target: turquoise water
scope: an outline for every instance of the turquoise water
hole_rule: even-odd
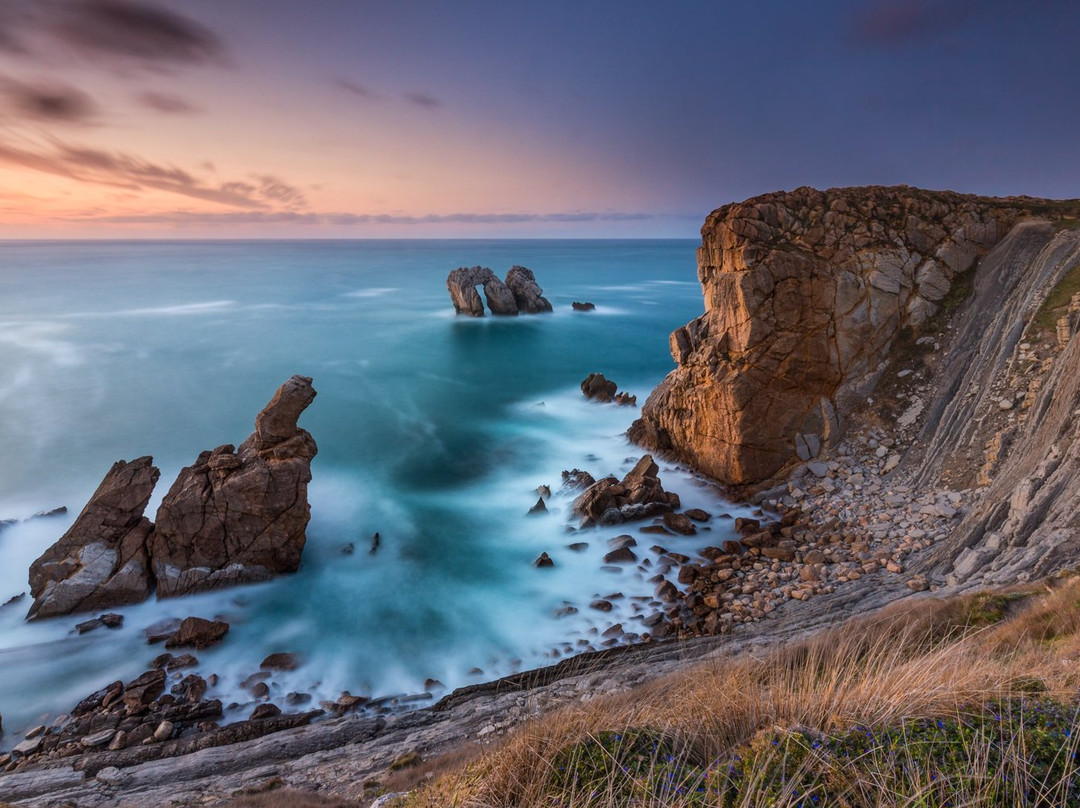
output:
[[[122,630],[72,634],[77,617],[25,624],[26,601],[0,609],[0,708],[10,745],[18,728],[63,711],[96,687],[143,672],[161,648],[146,646],[140,629],[165,616],[224,616],[233,626],[225,643],[200,653],[200,674],[219,673],[223,701],[251,702],[237,686],[272,651],[298,651],[306,662],[298,671],[274,677],[274,696],[296,689],[332,699],[342,690],[373,695],[418,692],[429,677],[453,687],[545,664],[598,640],[594,633],[619,620],[632,631],[631,596],[652,594],[644,573],[600,571],[606,540],[622,530],[568,537],[570,494],[557,493],[563,468],[622,474],[641,453],[622,437],[636,409],[585,403],[577,385],[591,371],[601,371],[642,400],[671,368],[667,334],[703,310],[692,241],[337,241],[329,242],[0,242],[0,518],[20,518],[64,504],[68,516],[26,521],[0,532],[0,603],[25,590],[28,564],[63,533],[113,462],[151,453],[162,472],[149,517],[178,472],[202,450],[243,440],[278,385],[294,372],[313,377],[318,396],[300,420],[319,444],[310,491],[313,512],[301,572],[270,583],[120,609],[127,619]],[[477,320],[454,316],[444,284],[451,268],[488,265],[502,276],[513,263],[533,268],[556,312],[545,316]],[[714,490],[682,471],[665,466],[660,477],[691,506],[728,510]],[[526,517],[542,483],[557,491],[548,516]],[[590,598],[622,591],[625,596],[610,616],[586,608]],[[666,539],[669,548],[690,552],[723,537]],[[531,562],[544,550],[556,560],[555,570],[535,570]],[[573,300],[593,301],[595,313],[572,312]],[[553,617],[567,601],[581,608],[577,615]],[[575,555],[565,545],[589,540],[589,551]],[[383,539],[377,555],[367,553],[375,530]]]

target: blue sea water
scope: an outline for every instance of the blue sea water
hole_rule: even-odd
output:
[[[260,242],[0,242],[0,519],[19,519],[64,504],[68,515],[20,522],[0,531],[0,603],[27,590],[28,565],[64,532],[114,461],[150,454],[163,473],[147,513],[150,517],[177,473],[204,449],[242,441],[278,385],[294,373],[313,377],[318,396],[300,420],[319,444],[310,491],[312,515],[301,571],[273,582],[123,608],[125,627],[75,635],[76,616],[26,624],[28,598],[0,609],[0,709],[10,746],[21,729],[61,713],[95,688],[140,674],[161,648],[146,645],[141,629],[163,617],[221,616],[233,625],[226,642],[200,653],[199,673],[220,675],[212,694],[237,704],[230,717],[246,717],[253,701],[238,685],[271,652],[296,652],[305,660],[299,670],[273,677],[274,698],[293,690],[333,699],[343,690],[372,696],[420,692],[430,677],[451,688],[546,664],[600,642],[599,632],[616,621],[638,633],[651,572],[600,570],[607,540],[621,530],[569,534],[571,493],[559,491],[562,469],[622,475],[642,453],[623,437],[637,409],[585,402],[578,385],[589,372],[600,371],[642,400],[672,367],[667,334],[703,311],[692,241],[264,241]],[[454,316],[444,284],[451,268],[488,265],[501,275],[514,263],[532,268],[556,311],[546,316],[474,319]],[[664,463],[660,478],[687,506],[734,512],[710,485]],[[665,546],[688,554],[724,538],[719,521],[710,535],[664,538]],[[526,516],[542,483],[556,491],[546,516]],[[611,615],[587,608],[591,599],[622,592]],[[598,308],[588,315],[570,310],[572,300],[591,300]],[[535,570],[532,561],[546,550],[556,568]],[[378,554],[367,552],[374,532],[382,536]],[[577,615],[554,616],[567,603],[578,607]],[[572,541],[588,541],[586,553],[569,551]]]

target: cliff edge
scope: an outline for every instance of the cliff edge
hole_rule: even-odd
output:
[[[898,186],[817,190],[810,188],[767,194],[716,209],[704,222],[697,272],[704,293],[705,314],[670,335],[671,352],[678,366],[650,396],[629,433],[631,440],[664,455],[685,462],[726,485],[759,484],[800,461],[811,460],[843,436],[849,414],[867,399],[885,369],[890,348],[905,329],[918,329],[937,314],[954,283],[1022,221],[1036,217],[1057,219],[1074,206],[1024,197],[990,198]]]

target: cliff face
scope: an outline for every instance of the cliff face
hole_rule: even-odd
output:
[[[715,210],[704,223],[697,270],[704,294],[705,314],[671,334],[671,351],[678,366],[650,396],[629,434],[633,441],[687,463],[728,485],[765,481],[792,461],[811,459],[843,433],[848,413],[874,388],[892,345],[904,327],[921,325],[938,311],[954,280],[1043,202],[1024,198],[994,199],[900,187],[870,187],[819,191],[808,188],[765,195]]]

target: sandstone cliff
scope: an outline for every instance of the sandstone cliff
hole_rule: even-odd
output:
[[[810,459],[842,435],[848,414],[872,391],[884,367],[891,346],[905,328],[921,326],[936,313],[954,281],[1009,232],[1016,223],[1036,213],[1056,215],[1045,201],[1022,198],[996,199],[902,187],[818,190],[807,188],[765,195],[715,210],[704,223],[697,272],[704,292],[705,314],[671,334],[671,349],[678,366],[650,396],[629,435],[637,443],[688,463],[722,482],[738,485],[763,481],[793,462]]]

